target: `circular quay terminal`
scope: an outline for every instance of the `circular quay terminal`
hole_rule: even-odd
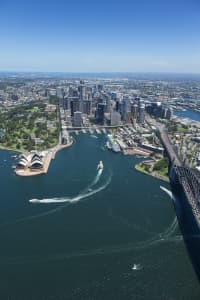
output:
[[[118,1],[110,0],[92,1],[38,0],[32,1],[17,0],[13,1],[0,1],[0,177],[1,188],[0,211],[0,300],[200,300],[200,41],[199,37],[200,19],[200,2],[195,0],[142,1],[130,0]]]

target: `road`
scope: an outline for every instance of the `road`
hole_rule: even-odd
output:
[[[160,132],[160,136],[163,144],[169,156],[171,162],[174,162],[176,166],[181,166],[182,164],[175,151],[174,150],[172,145],[170,141],[166,131],[165,129],[165,125],[163,124],[158,123],[155,119],[150,118],[150,116],[146,116],[146,118],[147,122],[153,126],[155,126],[158,131]]]

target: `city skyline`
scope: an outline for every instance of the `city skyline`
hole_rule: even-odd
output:
[[[1,38],[0,63],[0,71],[15,71],[90,72],[155,72],[200,73],[200,43],[198,39],[198,29],[200,24],[199,13],[199,3],[195,0],[183,3],[179,0],[170,0],[166,3],[161,3],[157,0],[137,2],[128,0],[118,3],[114,1],[95,3],[89,0],[84,2],[68,3],[62,0],[54,1],[45,1],[41,3],[37,0],[30,4],[23,0],[13,2],[0,1],[0,34]]]

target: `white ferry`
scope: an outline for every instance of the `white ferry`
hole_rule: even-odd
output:
[[[121,151],[119,145],[114,139],[112,134],[108,134],[107,136],[108,140],[106,144],[108,149],[113,149],[111,150],[115,152],[119,152]]]
[[[101,170],[105,167],[104,166],[102,161],[99,161],[99,164],[97,166],[97,170]]]

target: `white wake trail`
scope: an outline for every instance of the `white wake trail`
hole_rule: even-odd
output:
[[[177,227],[178,223],[178,222],[176,215],[172,223],[168,228],[162,235],[163,236],[166,238],[166,237],[170,237],[173,234]],[[177,208],[179,208],[179,206],[177,200],[175,196],[172,192],[173,191],[171,191],[166,188],[162,186],[160,186],[160,189],[164,191],[166,194],[170,196],[170,197],[173,201]]]
[[[165,193],[169,195],[172,200],[174,200],[174,197],[172,191],[169,190],[163,186],[160,186],[160,189],[164,191]]]
[[[95,193],[96,190],[90,191],[89,190],[98,183],[101,177],[103,170],[104,169],[99,169],[97,173],[97,174],[92,182],[81,192],[75,197],[68,197],[70,198],[62,197],[58,197],[42,199],[30,199],[29,202],[34,203],[61,203],[70,202],[79,201],[79,200],[80,197],[84,196],[84,198],[89,196],[85,196],[88,195],[90,196],[90,193]],[[86,192],[89,191],[89,193]],[[76,200],[77,198],[78,200]]]
[[[139,248],[144,248],[152,246],[158,244],[162,242],[169,241],[178,241],[182,239],[182,237],[178,236],[178,240],[177,237],[172,237],[172,235],[175,231],[177,228],[178,223],[176,215],[169,227],[163,232],[159,234],[154,237],[143,242],[138,243],[138,245],[136,245],[136,248],[141,249]],[[175,202],[176,200],[172,192],[164,187],[162,186],[160,186],[161,189],[169,195],[171,199]]]
[[[1,224],[0,223],[0,227],[3,227],[8,225],[12,225],[23,222],[32,220],[50,215],[62,210],[64,208],[68,205],[75,203],[81,200],[91,196],[101,191],[107,187],[110,183],[112,178],[112,172],[104,185],[94,190],[87,193],[83,194],[83,192],[78,195],[75,197],[68,198],[64,197],[60,198],[49,198],[38,200],[40,199],[30,199],[29,202],[41,203],[45,204],[52,203],[63,203],[63,205],[54,208],[44,212],[34,215],[18,219],[12,222],[8,222]],[[100,178],[102,171],[99,170],[97,176],[96,176],[94,181],[89,185],[93,185],[95,181],[97,183]]]
[[[96,176],[95,177],[93,181],[87,188],[87,191],[90,187],[91,188],[98,183],[101,177],[103,170],[104,169],[99,169]]]
[[[162,186],[160,186],[160,189],[164,191],[164,192],[170,196],[174,203],[176,207],[176,211],[178,214],[179,217],[181,214],[181,206],[179,200],[172,192],[173,191],[171,191],[166,188]]]
[[[37,199],[33,199],[29,200],[29,202],[42,203],[44,204],[49,203],[75,203],[85,198],[87,198],[103,190],[110,184],[111,180],[111,176],[110,176],[107,181],[104,185],[94,190],[83,194],[83,193],[80,194],[75,197],[71,197],[65,198],[67,197],[57,198],[53,198]],[[99,170],[98,175],[96,178],[96,183],[97,183],[101,175],[102,171],[103,170]],[[94,183],[93,184],[94,186]]]

